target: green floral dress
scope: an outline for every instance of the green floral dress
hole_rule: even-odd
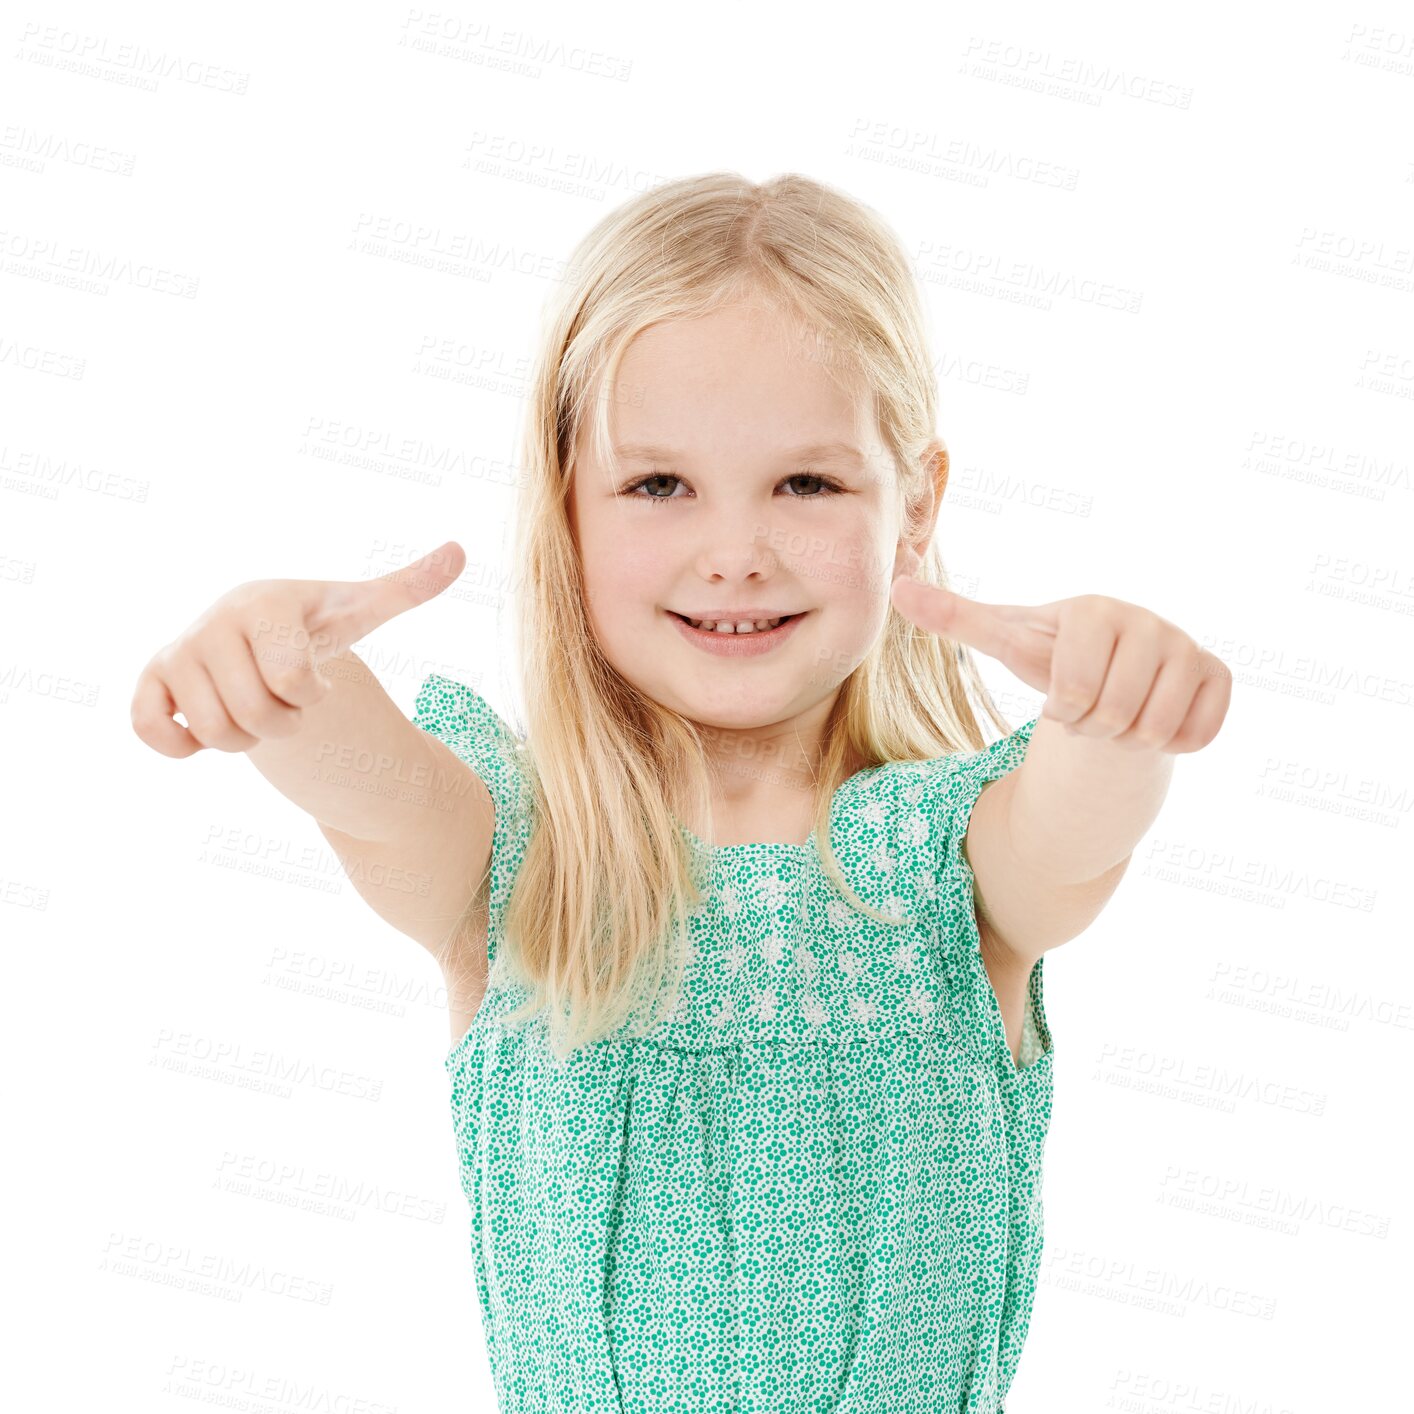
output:
[[[491,984],[469,1030],[445,1058],[484,1334],[502,1414],[1001,1414],[1030,1323],[1043,1240],[1042,1161],[1052,1099],[1052,1046],[1042,1002],[1043,961],[1032,969],[1021,1066],[1014,1064],[980,949],[963,835],[980,789],[1023,761],[1036,718],[981,751],[867,768],[843,783],[831,804],[831,839],[849,884],[869,903],[910,924],[882,925],[852,909],[824,875],[812,837],[806,844],[748,843],[714,848],[712,895],[694,917],[688,979],[673,1013],[646,1037],[605,1040],[556,1063],[540,1020],[506,1029],[497,1020],[526,997],[496,966],[504,909],[530,833],[531,802],[522,741],[473,688],[435,674],[417,692],[414,723],[448,744],[483,779],[496,805],[489,899]]]

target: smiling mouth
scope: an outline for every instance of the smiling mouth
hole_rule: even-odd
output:
[[[804,612],[783,616],[772,622],[769,628],[753,628],[742,634],[729,622],[710,629],[703,629],[684,615],[668,610],[670,615],[696,631],[723,637],[741,637],[764,636],[774,632],[795,620],[804,616]]]

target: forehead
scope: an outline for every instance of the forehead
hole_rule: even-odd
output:
[[[864,468],[868,465],[869,454],[854,441],[809,442],[796,446],[764,444],[760,449],[764,455],[777,460],[817,463],[828,461]],[[655,443],[621,442],[613,443],[613,451],[620,462],[628,464],[666,461],[680,463],[691,459],[696,454],[692,448]]]
[[[818,356],[818,342],[781,314],[751,306],[731,306],[700,318],[659,322],[638,333],[624,351],[611,391],[599,391],[598,403],[604,404],[610,438],[622,461],[699,456],[745,458],[815,455],[874,460],[883,453],[871,403],[860,380],[845,378]],[[581,431],[581,450],[592,455],[591,422],[587,419]]]

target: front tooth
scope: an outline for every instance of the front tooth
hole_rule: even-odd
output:
[[[743,621],[734,625],[728,621],[718,622],[711,631],[722,633],[747,633],[771,628],[779,624],[782,620]],[[698,621],[692,626],[706,629],[707,621]]]

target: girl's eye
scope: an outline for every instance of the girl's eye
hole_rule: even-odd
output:
[[[632,483],[625,488],[625,494],[631,495],[643,487],[655,482],[674,481],[678,478],[663,474],[652,474]],[[655,501],[669,500],[674,498],[655,495],[632,497],[634,498]]]
[[[641,499],[657,503],[665,502],[682,498],[652,494],[639,496],[632,494],[655,482],[679,482],[681,478],[665,473],[654,473],[643,477],[625,487],[623,494],[632,499]],[[844,487],[831,479],[812,473],[799,473],[787,478],[782,484],[804,481],[818,483],[823,488],[820,492],[805,495],[793,494],[790,499],[822,499],[842,492]]]

